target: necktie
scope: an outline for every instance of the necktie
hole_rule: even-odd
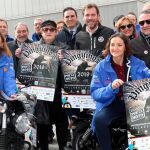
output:
[[[70,34],[73,39],[73,35],[74,31],[70,31]]]

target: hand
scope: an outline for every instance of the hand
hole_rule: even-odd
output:
[[[10,97],[12,100],[16,100],[17,95],[16,94],[12,94]]]
[[[62,53],[62,50],[58,50],[57,54],[58,58],[60,61],[64,59],[64,57]]]
[[[21,56],[21,48],[17,48],[19,49],[16,49],[15,53],[16,57],[20,58]]]
[[[123,82],[121,79],[117,79],[113,81],[112,84],[112,88],[114,89],[118,88],[122,85],[124,84],[124,80]]]

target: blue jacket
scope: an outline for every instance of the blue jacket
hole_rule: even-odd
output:
[[[0,91],[2,91],[8,96],[12,96],[10,95],[15,94],[17,89],[16,90],[16,85],[15,74],[13,66],[13,61],[12,57],[8,57],[6,54],[2,54],[0,57]]]
[[[94,71],[94,73],[92,79],[90,88],[92,97],[96,102],[96,113],[102,109],[102,108],[107,106],[112,103],[115,98],[116,94],[119,92],[119,88],[114,90],[112,88],[112,83],[116,78],[117,80],[117,75],[113,68],[112,67],[110,61],[111,56],[109,54],[105,59],[98,63]],[[128,61],[130,62],[129,65],[128,70],[130,70],[130,75],[132,80],[137,80],[150,77],[150,69],[148,69],[143,61],[133,56],[132,55]]]

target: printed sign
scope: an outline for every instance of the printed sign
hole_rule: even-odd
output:
[[[95,67],[97,63],[99,63],[102,58],[100,56],[96,50],[66,50],[64,51],[63,52],[64,58],[62,62],[62,68],[64,76],[64,83],[63,96],[62,101],[64,105],[64,107],[79,108],[95,108],[95,104],[91,98],[90,93],[90,84],[92,77],[93,70]]]
[[[142,150],[146,150],[150,149],[150,144],[148,144],[150,140],[150,79],[144,79],[142,80],[138,80],[126,83],[125,84],[123,88],[124,93],[124,97],[126,108],[127,119],[128,129],[129,147],[132,145],[134,145],[137,149]]]
[[[20,81],[23,86],[23,84],[32,85],[27,88],[23,88],[25,89],[22,91],[25,91],[30,94],[36,94],[38,99],[40,100],[53,101],[53,100],[55,89],[56,80],[58,68],[57,47],[49,45],[44,44],[32,43],[28,44],[24,43],[21,49],[22,53],[21,54],[20,63],[18,69],[18,75],[17,77],[19,81]]]

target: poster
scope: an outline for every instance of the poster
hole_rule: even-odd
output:
[[[20,62],[18,68],[18,75],[17,77],[20,83],[19,86],[23,87],[25,83],[26,84],[30,87],[26,88],[23,88],[22,91],[24,91],[28,93],[29,94],[35,94],[37,95],[37,99],[42,100],[49,101],[53,101],[53,100],[55,89],[56,80],[58,68],[57,48],[57,47],[49,45],[44,44],[32,43],[28,44],[24,43],[22,46],[21,51],[21,57],[19,61]]]
[[[124,94],[124,99],[125,101],[127,118],[128,130],[129,146],[133,145],[136,149],[141,150],[150,150],[150,79],[145,79],[141,80],[138,80],[126,83],[125,84],[123,88]]]
[[[95,108],[95,104],[90,95],[90,85],[92,77],[93,70],[95,67],[97,63],[99,63],[102,58],[98,55],[98,51],[94,50],[67,50],[63,51],[64,58],[62,62],[62,68],[64,76],[64,85],[62,101],[64,105],[64,107],[71,108]]]

